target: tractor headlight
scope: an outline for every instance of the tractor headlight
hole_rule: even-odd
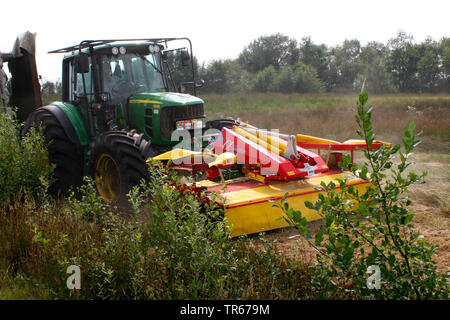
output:
[[[193,119],[191,120],[181,120],[176,122],[176,129],[179,130],[202,129],[201,128],[205,127],[202,119]]]
[[[149,45],[149,52],[153,54],[154,53],[158,53],[160,51],[160,47],[157,45]]]

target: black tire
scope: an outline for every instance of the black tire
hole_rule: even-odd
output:
[[[89,160],[88,164],[90,173],[96,181],[97,190],[104,200],[110,203],[120,203],[122,204],[127,202],[126,195],[132,187],[139,184],[142,179],[147,179],[149,174],[146,162],[147,158],[153,155],[151,143],[143,138],[143,134],[137,134],[134,130],[130,132],[123,130],[119,131],[109,131],[100,134],[92,141],[88,155]]]
[[[71,188],[76,188],[82,184],[84,155],[82,146],[75,143],[70,140],[61,124],[51,112],[45,109],[38,109],[29,115],[21,135],[25,135],[31,128],[39,129],[37,128],[42,127],[44,138],[48,146],[49,159],[50,163],[55,165],[53,176],[54,180],[50,186],[49,192],[56,196],[65,196]]]

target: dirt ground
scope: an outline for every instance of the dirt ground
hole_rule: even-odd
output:
[[[429,173],[425,179],[424,183],[417,184],[412,187],[409,197],[413,201],[413,205],[410,207],[415,214],[413,221],[415,228],[424,238],[429,243],[440,246],[436,249],[434,259],[437,263],[437,267],[440,272],[450,272],[450,204],[449,200],[450,190],[450,155],[433,153],[419,153],[413,155],[411,159],[414,163],[410,169],[417,173],[425,171]],[[307,241],[300,237],[298,231],[294,228],[290,227],[272,231],[266,233],[266,239],[270,242],[274,241],[279,249],[288,256],[297,260],[304,262],[311,262],[315,260],[316,255],[316,251],[308,245]],[[319,220],[308,224],[313,234],[317,232],[323,222]],[[260,243],[257,235],[254,235],[255,243]]]

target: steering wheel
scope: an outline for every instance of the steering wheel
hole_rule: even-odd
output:
[[[128,92],[132,92],[134,88],[134,84],[131,83],[131,82],[124,80],[119,80],[112,86],[111,90],[114,95],[122,95]]]
[[[145,92],[147,89],[147,87],[141,84],[136,84],[134,89],[134,93],[138,93]]]

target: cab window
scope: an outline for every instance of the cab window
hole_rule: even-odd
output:
[[[89,56],[89,72],[83,74],[75,72],[75,63],[73,58],[70,62],[69,73],[70,86],[69,84],[69,97],[70,101],[74,101],[78,100],[82,97],[86,97],[89,101],[94,99],[93,95],[94,91],[92,77],[91,59]]]

